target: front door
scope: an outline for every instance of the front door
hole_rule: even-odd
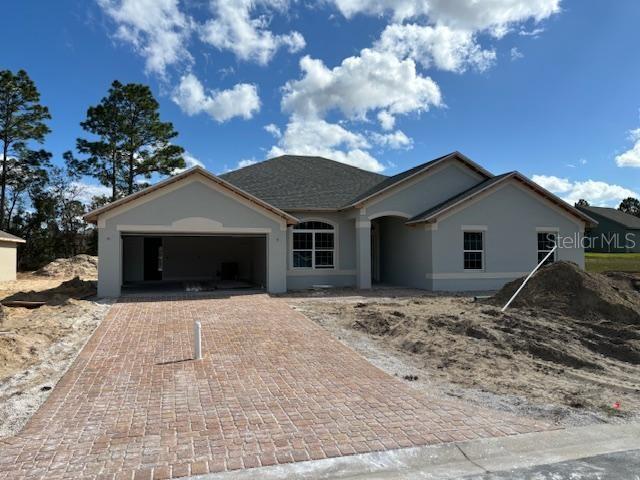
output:
[[[158,237],[144,237],[144,281],[162,280],[163,258],[162,238]]]

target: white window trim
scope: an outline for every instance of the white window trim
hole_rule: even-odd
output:
[[[486,236],[485,234],[486,230],[471,229],[467,230],[464,230],[462,238],[463,242],[463,255],[462,259],[463,265],[463,270],[466,272],[484,272],[486,267],[485,257],[486,241]],[[482,250],[468,250],[464,248],[464,233],[480,233],[482,237]],[[478,269],[470,269],[464,267],[464,254],[468,252],[481,252],[481,258],[482,268]]]
[[[321,271],[333,272],[339,269],[338,260],[338,227],[336,223],[327,219],[315,217],[309,218],[299,218],[300,223],[311,222],[315,221],[325,223],[332,226],[332,230],[304,229],[294,229],[294,225],[290,228],[289,239],[290,251],[289,258],[291,271],[323,272]],[[334,234],[334,245],[332,250],[323,250],[326,251],[333,251],[333,267],[315,267],[315,233],[328,233],[330,232]],[[294,267],[294,251],[309,251],[309,249],[294,249],[293,237],[295,233],[312,233],[312,262],[312,267]]]
[[[552,227],[547,229],[542,229],[536,228],[536,265],[541,261],[540,257],[540,253],[544,252],[546,254],[550,252],[550,250],[540,250],[538,247],[538,234],[551,234],[555,235],[556,239],[556,245],[557,243],[559,229],[558,229]],[[557,262],[557,257],[558,249],[556,248],[551,257],[552,262]]]

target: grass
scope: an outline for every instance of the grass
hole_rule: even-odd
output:
[[[591,253],[587,252],[585,255],[585,266],[587,271],[592,272],[620,271],[633,272],[640,272],[640,253]]]

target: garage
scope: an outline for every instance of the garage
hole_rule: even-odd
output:
[[[286,256],[287,234],[289,226],[299,223],[295,217],[241,190],[199,167],[195,167],[93,211],[85,216],[86,220],[95,224],[98,231],[98,295],[104,297],[117,297],[124,291],[132,292],[154,290],[173,292],[242,289],[262,289],[270,293],[286,292]]]
[[[262,289],[266,287],[267,270],[266,254],[266,236],[241,234],[233,235],[189,235],[161,234],[145,235],[122,233],[122,289],[156,288],[161,287],[192,291],[251,289]]]

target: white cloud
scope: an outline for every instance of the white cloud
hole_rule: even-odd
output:
[[[72,190],[76,191],[78,195],[78,199],[82,202],[86,204],[90,204],[94,197],[103,196],[110,197],[112,192],[110,187],[105,186],[97,184],[92,184],[81,181],[75,181],[70,184]]]
[[[637,193],[620,185],[610,184],[600,181],[589,180],[583,181],[572,181],[568,179],[544,175],[533,175],[532,180],[540,185],[544,188],[558,195],[570,204],[574,204],[580,199],[586,199],[591,205],[602,206],[617,206],[622,199],[629,197],[638,197]]]
[[[176,169],[173,172],[173,174],[178,174],[196,166],[200,167],[205,168],[204,163],[192,155],[188,152],[186,152],[182,155],[185,161],[185,167]]]
[[[425,26],[414,24],[393,24],[386,27],[380,38],[375,44],[374,48],[381,51],[390,52],[399,58],[411,58],[421,64],[423,68],[435,67],[439,69],[461,73],[470,67],[482,72],[492,66],[496,58],[495,50],[483,50],[476,42],[474,35],[469,31],[453,29],[445,25]]]
[[[98,0],[98,3],[104,12],[117,23],[116,38],[131,44],[141,56],[145,58],[147,71],[164,76],[168,66],[187,63],[191,63],[193,59],[186,47],[192,28],[192,20],[179,10],[179,0]]]
[[[329,70],[322,61],[306,56],[301,59],[300,64],[303,74],[302,79],[290,81],[285,85],[282,106],[283,110],[303,118],[320,118],[330,111],[339,110],[349,119],[365,119],[368,111],[375,110],[384,110],[388,113],[394,115],[418,111],[427,111],[429,107],[442,105],[441,92],[434,81],[417,73],[414,61],[410,59],[400,60],[390,53],[364,49],[359,56],[345,58],[340,65]]]
[[[271,134],[276,138],[278,139],[282,137],[282,133],[280,129],[277,125],[276,125],[272,123],[264,126],[265,131],[266,131]]]
[[[388,131],[393,129],[395,124],[395,117],[386,111],[382,110],[378,113],[377,117],[380,123],[382,129]]]
[[[285,154],[315,155],[325,157],[357,167],[372,171],[379,172],[385,169],[383,165],[366,151],[372,146],[363,135],[349,131],[340,125],[329,123],[323,120],[309,120],[293,119],[287,126],[283,135],[277,145],[271,148],[268,156],[277,156]]]
[[[296,52],[305,47],[305,41],[302,35],[296,31],[281,35],[276,35],[266,28],[269,26],[269,16],[263,15],[253,18],[251,16],[252,11],[259,7],[272,11],[273,10],[284,11],[288,6],[288,0],[211,0],[211,7],[216,17],[205,23],[201,29],[201,39],[219,49],[232,51],[238,58],[247,61],[255,61],[263,65],[269,62],[278,49],[286,48],[291,52]]]
[[[510,51],[510,57],[512,61],[518,60],[524,58],[524,53],[523,55],[517,47],[512,47]]]
[[[243,159],[238,162],[238,164],[237,168],[242,168],[256,164],[259,161],[252,159]]]
[[[630,131],[630,140],[635,143],[630,149],[615,157],[616,164],[620,167],[640,167],[640,128]]]
[[[506,34],[513,25],[530,19],[538,22],[560,11],[560,0],[453,0],[331,0],[347,19],[359,13],[379,16],[389,12],[396,22],[412,18],[427,17],[431,23],[445,25],[458,29],[477,31],[487,30],[497,37]]]
[[[407,137],[405,133],[399,130],[395,130],[397,131],[390,133],[382,134],[375,132],[371,133],[370,137],[373,142],[380,146],[387,147],[394,149],[410,149],[413,145],[413,141],[411,138]]]
[[[237,84],[232,88],[227,90],[206,92],[202,84],[192,73],[183,76],[179,84],[173,92],[172,99],[188,116],[206,112],[210,117],[219,122],[224,122],[232,118],[237,117],[248,119],[252,118],[254,114],[260,110],[260,101],[256,86],[251,84]]]

